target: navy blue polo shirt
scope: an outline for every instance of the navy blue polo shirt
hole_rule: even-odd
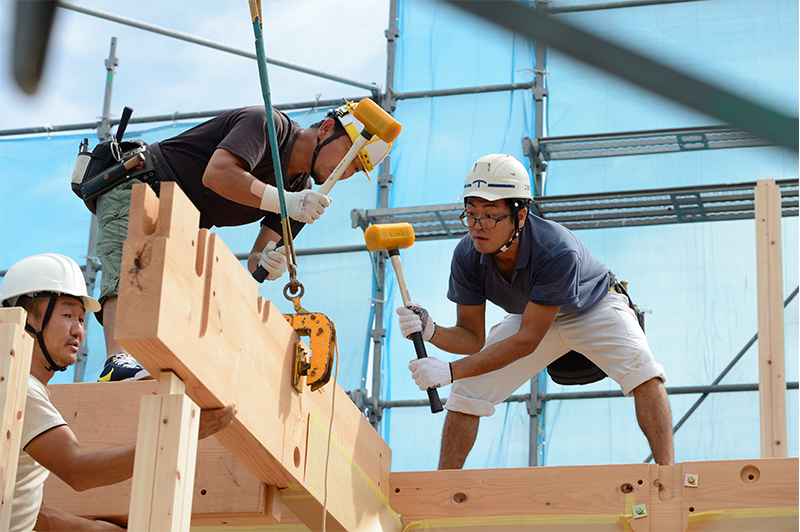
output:
[[[602,299],[609,290],[609,275],[603,263],[593,255],[573,232],[556,223],[529,214],[519,237],[517,264],[510,283],[503,278],[491,255],[477,252],[469,235],[465,236],[456,247],[451,264],[451,272],[447,298],[458,304],[476,306],[488,300],[502,308],[508,313],[522,314],[529,301],[544,306],[561,306],[560,312],[565,314],[585,311]]]

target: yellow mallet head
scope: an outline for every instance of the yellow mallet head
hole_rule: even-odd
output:
[[[410,247],[414,243],[415,239],[413,228],[410,223],[404,222],[403,223],[381,224],[372,225],[366,229],[364,234],[366,243],[368,249],[373,252],[383,250],[393,252]]]

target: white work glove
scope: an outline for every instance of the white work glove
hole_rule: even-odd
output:
[[[417,332],[421,332],[424,341],[430,341],[434,335],[436,326],[426,309],[414,302],[408,302],[405,307],[398,307],[396,311],[399,317],[399,323],[402,335],[406,338],[410,338],[411,334]]]
[[[263,267],[268,273],[266,280],[274,280],[280,278],[287,269],[286,257],[285,252],[285,247],[281,246],[276,249],[276,242],[270,241],[263,250],[259,262],[259,266]]]
[[[427,357],[413,360],[409,362],[409,369],[412,373],[415,382],[419,387],[423,391],[447,385],[452,383],[452,369],[450,364],[439,360],[433,357]]]
[[[284,194],[288,217],[307,224],[311,224],[320,217],[331,203],[331,199],[325,195],[309,189],[298,192],[285,192]],[[273,186],[267,185],[262,196],[260,208],[262,210],[278,213],[280,212],[280,206],[277,189]]]

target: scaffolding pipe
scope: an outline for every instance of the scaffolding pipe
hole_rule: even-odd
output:
[[[558,14],[610,9],[634,7],[642,7],[659,5],[685,3],[702,1],[704,0],[631,0],[629,1],[619,1],[580,5],[562,6],[552,6],[548,4],[544,4],[544,13],[551,15]]]
[[[732,392],[745,392],[758,391],[758,383],[751,384],[709,385],[677,387],[670,387],[666,388],[668,395],[700,394]],[[602,391],[586,392],[545,393],[539,394],[541,402],[562,400],[617,398],[625,397],[621,390],[606,390]],[[412,400],[394,400],[381,402],[382,408],[407,407],[417,407],[428,406],[429,402],[425,399],[414,399]],[[510,396],[503,402],[528,402],[531,398],[531,393]],[[787,390],[795,390],[799,388],[800,382],[787,382]],[[442,402],[446,403],[446,398],[442,398]]]
[[[213,118],[234,109],[223,109],[208,111],[183,113],[177,112],[167,115],[156,115],[145,117],[131,118],[128,124],[140,124],[166,122],[176,122],[180,120],[185,120],[207,118]],[[0,130],[0,136],[22,135],[85,130],[98,128],[101,122],[92,122],[58,126],[52,125],[46,126]],[[304,109],[311,109],[331,107],[338,107],[345,101],[351,100],[353,101],[360,100],[362,96],[310,101],[274,105],[273,107],[282,111]],[[108,118],[110,126],[118,124],[120,120]]]
[[[383,250],[373,253],[376,277],[376,285],[374,297],[374,317],[370,334],[372,341],[372,375],[369,401],[370,422],[377,431],[382,418],[381,395],[383,371],[383,355],[386,333],[383,326],[386,310],[385,300],[387,291],[386,286],[386,277],[388,253]],[[396,42],[399,35],[399,30],[397,26],[397,0],[390,0],[388,27],[385,33],[387,44],[386,93],[381,100],[381,106],[389,114],[393,113],[396,101],[393,95],[394,78],[396,57]],[[378,203],[380,208],[388,207],[389,194],[392,181],[392,177],[390,169],[391,159],[390,151],[381,163],[381,172],[378,179],[379,189]]]
[[[530,82],[501,84],[459,88],[417,91],[409,92],[397,92],[391,91],[391,95],[397,100],[431,97],[448,96],[494,92],[521,90],[529,90],[536,86],[536,80]]]

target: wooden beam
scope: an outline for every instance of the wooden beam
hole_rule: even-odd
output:
[[[798,505],[798,460],[785,458],[681,463],[671,466],[636,464],[453,471],[401,472],[391,473],[389,494],[392,507],[401,514],[404,530],[444,530],[450,532],[563,530],[567,531],[624,530],[626,521],[635,532],[716,530],[723,531],[764,531],[797,529]],[[138,395],[156,393],[158,384],[151,382],[52,385],[53,400],[87,449],[130,443],[135,440]],[[212,437],[199,442],[192,522],[192,526],[257,525],[259,530],[270,531],[275,520],[255,517],[260,484],[237,460]],[[76,493],[51,475],[45,486],[45,500],[74,514],[111,519],[126,512],[130,489],[110,492],[115,486]],[[276,532],[285,531],[291,523],[293,532],[317,528],[305,527],[284,505],[281,524],[273,526]],[[633,505],[644,504],[648,517],[634,518]],[[112,402],[116,405],[113,410],[100,406]],[[694,476],[695,483],[687,485],[687,476]]]
[[[283,502],[311,529],[320,529],[325,507],[328,530],[353,530],[369,522],[374,529],[397,530],[400,522],[388,506],[388,486],[391,458],[390,449],[338,385],[330,384],[314,392],[297,393],[291,386],[294,350],[300,339],[273,304],[257,296],[257,283],[216,235],[198,227],[199,213],[175,183],[165,182],[158,198],[147,185],[134,186],[127,239],[124,246],[115,337],[152,375],[170,369],[186,384],[186,393],[203,409],[235,403],[239,412],[233,425],[217,437],[260,481],[283,489]],[[329,429],[334,402],[336,411],[330,435]],[[330,437],[331,452],[328,460],[326,451]]]
[[[22,432],[33,346],[33,338],[25,332],[27,312],[19,307],[0,309],[0,398],[3,402],[0,444],[0,481],[2,488],[0,503],[0,530],[9,530],[11,514],[20,449]]]
[[[761,452],[762,458],[787,457],[787,424],[784,337],[784,325],[781,247],[781,193],[774,180],[758,180],[755,192],[758,312],[759,356],[759,394],[760,402]]]
[[[442,471],[393,473],[391,478],[390,503],[402,517],[404,530],[446,531],[450,532],[505,531],[525,532],[560,530],[570,531],[631,530],[638,532],[660,532],[709,530],[732,531],[751,531],[796,530],[798,517],[798,459],[784,459],[693,462],[664,466],[643,464],[587,466],[517,468],[486,470]],[[636,506],[644,505],[645,516],[637,518]],[[687,485],[689,475],[695,480]]]
[[[159,378],[160,388],[158,396],[142,396],[138,429],[128,527],[132,532],[155,530],[166,532],[188,532],[190,523],[200,411],[186,395],[183,383],[171,371],[163,371]]]

